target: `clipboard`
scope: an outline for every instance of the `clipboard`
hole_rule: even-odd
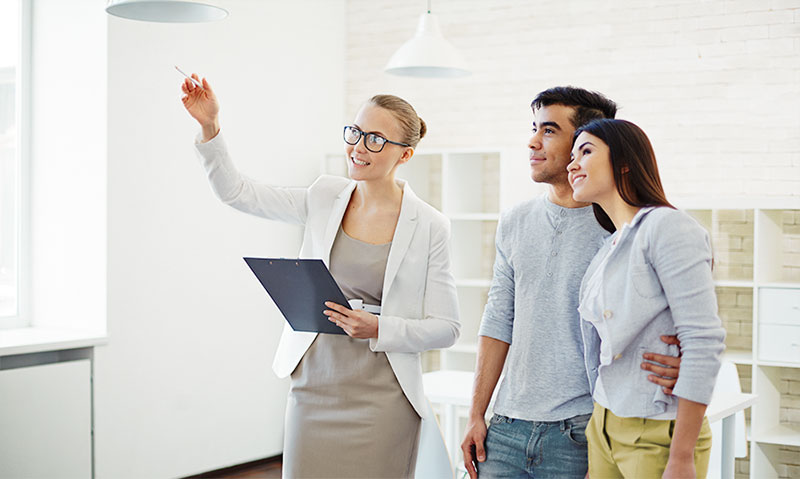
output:
[[[243,257],[245,261],[281,312],[293,330],[298,331],[346,335],[343,329],[335,325],[323,314],[323,310],[328,309],[324,304],[325,301],[331,301],[349,308],[349,303],[322,260],[318,259],[255,258]]]

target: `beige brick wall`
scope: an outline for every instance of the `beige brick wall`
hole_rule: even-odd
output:
[[[728,349],[752,350],[752,308],[753,292],[752,288],[737,288],[719,287],[716,288],[720,318],[727,334],[726,339],[726,345]]]
[[[785,210],[782,214],[783,245],[784,257],[782,269],[782,275],[785,281],[789,281],[800,282],[800,210]]]
[[[783,423],[789,423],[796,427],[800,428],[800,369],[796,368],[781,368],[781,381],[779,390],[781,394],[780,413],[780,421]]]
[[[527,0],[434,0],[432,7],[440,19],[445,36],[467,57],[474,74],[462,80],[424,80],[389,76],[381,71],[393,52],[411,36],[425,7],[424,1],[350,0],[347,7],[346,104],[348,119],[365,99],[378,92],[391,92],[409,99],[429,125],[429,136],[423,140],[422,147],[525,147],[531,120],[529,102],[538,91],[558,84],[573,84],[604,92],[620,104],[619,117],[634,121],[646,130],[655,146],[665,186],[671,198],[756,195],[800,195],[800,89],[800,0],[704,0],[616,1],[572,0],[568,2],[534,2]]]
[[[753,280],[754,214],[753,210],[712,210],[712,228],[711,235],[713,244],[715,267],[714,275],[716,279],[727,280]]]
[[[783,446],[779,448],[779,458],[780,464],[778,468],[779,477],[782,479],[795,479],[800,477],[800,447]]]

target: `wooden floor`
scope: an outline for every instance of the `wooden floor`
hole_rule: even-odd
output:
[[[243,470],[216,477],[227,479],[281,479],[281,464],[279,463],[267,464],[269,465],[256,466],[251,469]]]
[[[236,466],[209,472],[186,478],[185,479],[281,479],[281,457],[274,457]]]

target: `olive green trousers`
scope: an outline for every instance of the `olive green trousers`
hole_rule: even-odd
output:
[[[637,479],[661,478],[668,462],[671,442],[676,421],[639,418],[622,418],[615,415],[609,410],[595,403],[593,414],[586,429],[586,435],[588,442],[589,479],[607,479],[614,478]],[[697,479],[703,479],[707,476],[711,445],[711,432],[708,419],[704,418],[694,453],[694,461]]]

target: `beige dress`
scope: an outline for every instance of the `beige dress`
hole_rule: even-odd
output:
[[[403,392],[384,352],[371,352],[367,339],[355,339],[345,335],[319,334],[293,372],[287,407],[283,465],[283,478],[400,478],[413,477],[420,423],[420,419]],[[348,299],[362,299],[365,304],[380,305],[386,264],[391,243],[374,245],[351,238],[340,228],[331,250],[330,271]]]

